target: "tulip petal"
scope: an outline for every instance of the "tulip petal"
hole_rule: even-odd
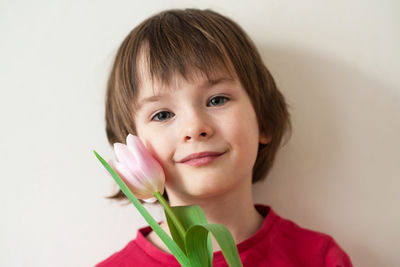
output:
[[[164,191],[165,176],[162,167],[155,159],[137,136],[129,134],[126,139],[126,145],[121,143],[114,143],[114,152],[118,161],[114,161],[110,164],[115,170],[136,197],[140,199],[148,199],[152,202],[151,198],[155,195],[153,194],[160,191],[161,195]]]
[[[137,172],[140,168],[139,166],[139,162],[137,162],[135,155],[133,155],[126,145],[119,143],[115,143],[114,146],[114,151],[117,158],[119,162],[123,164],[133,173]]]
[[[129,150],[125,144],[119,143],[114,143],[114,152],[118,161],[124,163],[124,164],[134,162],[136,162],[136,158],[133,155]]]
[[[147,185],[145,180],[143,179],[138,178],[135,174],[132,174],[128,168],[123,164],[116,162],[116,166],[117,172],[125,183],[126,183],[132,192],[136,197],[140,199],[153,197],[154,191],[153,193],[152,188]]]
[[[146,199],[143,199],[144,202],[149,203],[154,203],[158,200],[154,197]]]
[[[144,165],[148,165],[152,163],[154,159],[151,154],[140,139],[136,136],[129,134],[126,140],[127,146],[129,150],[130,150],[137,161],[140,162],[140,166],[144,163],[148,163]]]
[[[157,180],[156,184],[158,185],[157,188],[163,191],[165,178],[163,169],[157,160],[151,155],[150,151],[146,148],[141,140],[136,136],[129,134],[127,137],[126,141],[128,149],[132,152],[141,170],[143,175],[147,177],[152,177],[151,180]],[[162,184],[160,186],[160,180],[162,180]]]
[[[134,180],[130,173],[123,165],[118,162],[114,160],[109,160],[108,163],[112,168],[118,175],[128,186],[131,190],[134,195],[138,198],[140,198],[138,193],[138,185]],[[136,185],[135,186],[131,186],[132,183]],[[109,175],[111,175],[110,172]]]

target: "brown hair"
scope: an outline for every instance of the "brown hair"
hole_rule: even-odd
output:
[[[260,131],[273,139],[266,145],[260,144],[256,161],[253,170],[253,183],[264,179],[272,168],[275,157],[284,135],[291,132],[290,115],[284,97],[278,89],[273,78],[264,64],[254,44],[241,27],[228,18],[210,10],[187,9],[183,10],[174,9],[161,12],[145,20],[131,31],[125,39],[118,50],[107,84],[105,117],[107,137],[110,144],[117,142],[124,143],[128,133],[136,134],[133,118],[140,78],[137,66],[139,57],[145,53],[147,58],[149,71],[152,77],[156,77],[167,84],[174,73],[180,73],[185,79],[190,71],[197,69],[209,76],[219,68],[224,68],[239,79],[250,98],[257,116]],[[120,191],[110,198],[121,199],[125,198],[124,194]]]

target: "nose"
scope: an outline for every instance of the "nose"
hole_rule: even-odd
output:
[[[183,141],[187,142],[192,141],[200,141],[209,139],[214,133],[214,131],[209,118],[208,118],[207,114],[203,114],[203,113],[198,111],[196,112],[191,112],[186,115],[185,121],[182,125],[183,129]]]

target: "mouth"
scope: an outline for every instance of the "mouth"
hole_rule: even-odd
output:
[[[212,162],[213,161],[222,155],[226,153],[224,152],[212,152],[206,151],[208,152],[204,152],[192,154],[184,158],[177,163],[181,163],[193,166],[202,166]]]

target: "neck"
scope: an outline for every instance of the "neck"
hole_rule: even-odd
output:
[[[177,197],[175,194],[170,200],[171,206],[192,205],[198,205],[202,208],[207,218],[209,224],[222,224],[228,228],[237,244],[247,239],[256,233],[260,228],[264,219],[255,209],[252,197],[252,185],[250,183],[237,187],[241,190],[234,191],[230,191],[214,196],[216,197],[199,198]],[[213,245],[214,251],[219,250],[219,247],[213,238]]]

